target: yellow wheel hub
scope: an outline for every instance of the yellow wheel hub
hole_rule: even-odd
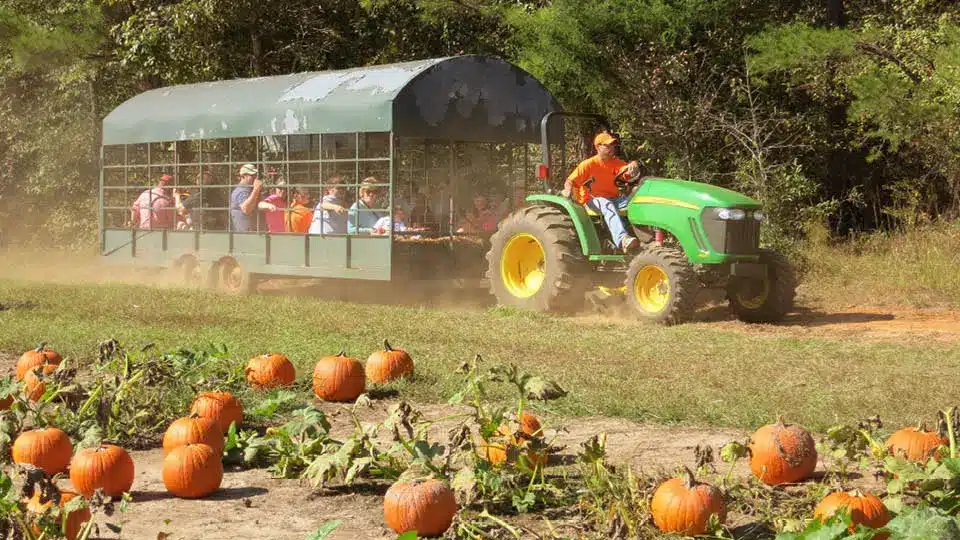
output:
[[[663,311],[668,305],[670,294],[670,285],[668,277],[661,267],[654,265],[649,265],[642,268],[637,274],[634,283],[634,293],[638,304],[644,311],[655,313]]]
[[[763,280],[749,284],[742,288],[736,295],[738,303],[745,308],[753,310],[762,308],[770,291],[770,284],[768,279]]]
[[[504,248],[501,258],[500,270],[502,282],[513,296],[520,298],[527,298],[533,296],[541,289],[545,276],[545,250],[537,239],[532,235],[524,233],[516,235],[509,240]]]

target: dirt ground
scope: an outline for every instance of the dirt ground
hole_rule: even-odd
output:
[[[105,520],[124,525],[119,536],[103,526],[100,538],[155,539],[175,540],[253,538],[268,540],[303,539],[326,521],[341,520],[343,524],[328,538],[348,540],[396,538],[382,520],[382,498],[388,486],[384,483],[368,483],[348,489],[320,491],[299,480],[272,479],[266,470],[227,471],[219,492],[203,500],[186,500],[173,497],[166,492],[161,479],[162,453],[158,449],[132,453],[136,466],[136,479],[132,490],[133,502],[123,514]],[[732,440],[744,441],[750,434],[742,430],[680,428],[643,424],[612,418],[580,418],[573,420],[542,416],[548,441],[564,449],[551,459],[553,463],[575,456],[581,442],[598,433],[606,433],[609,459],[614,464],[630,464],[635,470],[650,473],[668,472],[681,465],[695,466],[694,447],[710,445],[717,453],[721,446]],[[395,400],[379,400],[358,413],[363,421],[382,422]],[[322,404],[332,422],[335,435],[347,428],[348,416],[341,405]],[[429,418],[440,418],[459,411],[447,406],[426,405],[417,407]],[[431,432],[435,440],[444,441],[443,434],[455,421],[440,422]],[[750,473],[745,463],[739,463],[733,476],[746,478]],[[853,481],[859,487],[868,487],[870,479]],[[740,525],[738,516],[730,516],[727,523]],[[536,527],[537,517],[524,520]],[[726,466],[718,461],[717,468],[724,472]]]

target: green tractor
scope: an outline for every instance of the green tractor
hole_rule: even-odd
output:
[[[643,244],[637,252],[625,255],[613,245],[605,223],[598,214],[567,198],[551,193],[548,183],[551,169],[549,138],[552,119],[565,116],[592,119],[609,131],[607,121],[596,114],[556,112],[547,114],[541,122],[543,162],[537,166],[537,175],[547,186],[546,193],[527,196],[527,204],[504,219],[491,239],[486,277],[499,304],[543,312],[573,312],[582,308],[588,292],[599,290],[607,294],[620,290],[627,304],[640,318],[664,324],[677,324],[690,320],[697,308],[700,289],[724,289],[732,312],[741,320],[754,323],[777,322],[792,310],[797,282],[793,267],[782,254],[759,247],[760,225],[765,218],[759,202],[735,191],[699,182],[652,177],[616,179],[622,194],[629,194],[628,207],[621,213],[626,225]]]

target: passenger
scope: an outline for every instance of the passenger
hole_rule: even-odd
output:
[[[187,189],[173,188],[174,201],[174,205],[176,212],[176,230],[194,230],[194,225],[195,221],[193,213],[197,211],[195,208],[200,197],[192,195]]]
[[[372,229],[379,219],[383,217],[384,213],[376,210],[377,204],[378,189],[375,185],[378,181],[373,177],[368,177],[362,181],[359,191],[359,199],[349,207],[347,228],[348,232],[352,234],[358,233],[365,234],[370,234]]]
[[[522,207],[526,204],[525,199],[527,195],[525,187],[521,185],[513,187],[513,199],[508,198],[504,198],[500,206],[500,214],[502,220],[504,218],[514,211]]]
[[[142,191],[133,204],[131,210],[131,222],[140,229],[168,229],[174,226],[175,209],[173,201],[167,193],[167,185],[175,178],[171,175],[163,173],[156,187]]]
[[[309,230],[313,214],[308,205],[310,200],[310,196],[307,188],[297,188],[293,190],[293,203],[290,209],[285,214],[285,228],[286,232],[305,233]]]
[[[252,217],[256,207],[256,201],[259,197],[263,182],[258,177],[258,171],[255,165],[251,163],[246,163],[239,169],[238,174],[239,179],[238,184],[230,194],[230,206],[231,230],[235,232],[251,232]]]
[[[315,208],[308,234],[343,234],[347,232],[347,209],[342,204],[343,197],[345,192],[342,179],[338,177],[333,177],[327,183],[326,193]]]
[[[575,188],[578,196],[574,198],[577,202],[601,214],[606,222],[613,241],[625,253],[639,247],[638,239],[628,233],[617,211],[625,208],[629,202],[627,196],[621,196],[613,179],[622,171],[626,171],[631,177],[637,175],[640,167],[636,161],[627,163],[616,157],[620,141],[609,132],[601,132],[594,137],[594,144],[597,154],[583,161],[571,172],[566,181],[561,196],[572,197]],[[588,189],[584,189],[584,184],[591,176],[594,180]]]
[[[285,182],[277,170],[271,169],[268,173],[268,181],[273,184],[273,188],[270,193],[265,199],[258,203],[258,209],[264,212],[264,219],[266,223],[268,232],[273,233],[285,232],[285,213],[283,209],[287,207],[287,198],[285,186]]]
[[[379,234],[377,235],[387,234],[391,227],[391,221],[393,224],[393,232],[399,232],[407,231],[412,229],[408,228],[405,221],[406,215],[404,208],[399,205],[395,205],[393,212],[393,220],[389,215],[381,217],[374,225],[372,229],[373,234]]]
[[[474,207],[466,214],[457,231],[459,233],[475,234],[490,233],[495,232],[499,219],[496,210],[488,206],[486,197],[478,194],[473,198]]]
[[[194,201],[200,208],[199,215],[203,230],[213,230],[222,231],[227,229],[227,222],[226,217],[229,205],[226,189],[208,187],[218,184],[210,168],[204,168],[200,181],[201,187],[198,200]],[[196,227],[200,224],[194,219],[194,226]]]

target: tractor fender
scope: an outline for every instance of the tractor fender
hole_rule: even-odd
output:
[[[525,197],[527,202],[542,204],[556,207],[568,214],[573,222],[578,239],[584,256],[598,255],[602,253],[600,240],[595,228],[582,205],[578,204],[567,198],[558,195],[536,194]]]

